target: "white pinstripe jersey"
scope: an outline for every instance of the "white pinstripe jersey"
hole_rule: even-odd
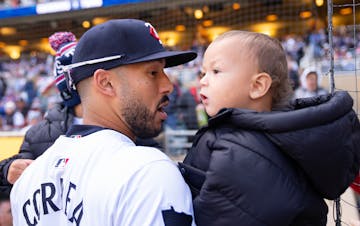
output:
[[[150,147],[136,146],[129,138],[115,131],[96,127],[76,125],[76,127],[87,130],[90,134],[83,136],[61,137],[41,156],[29,166],[15,184],[11,193],[11,203],[14,226],[36,225],[51,226],[63,225],[104,226],[121,225],[125,226],[166,225],[173,220],[180,223],[175,225],[194,225],[191,193],[176,166],[168,157],[158,150]]]

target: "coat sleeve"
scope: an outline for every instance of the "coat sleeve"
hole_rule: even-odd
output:
[[[207,226],[224,225],[230,226],[234,225],[247,225],[258,226],[263,225],[274,226],[289,225],[301,207],[301,197],[296,184],[277,164],[266,157],[253,150],[254,148],[233,143],[239,139],[218,139],[213,145],[211,152],[209,167],[206,173],[206,178],[198,196],[194,200],[194,210],[196,222],[198,226],[207,225]]]

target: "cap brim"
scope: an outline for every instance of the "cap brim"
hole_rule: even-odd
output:
[[[166,64],[165,67],[171,67],[183,64],[195,59],[197,57],[197,53],[190,51],[162,51],[164,52],[160,52],[149,55],[148,56],[126,62],[126,64],[130,64],[135,63],[144,62],[153,60],[164,59],[166,60]]]
[[[190,51],[162,51],[135,59],[127,60],[123,61],[122,57],[119,59],[92,65],[85,65],[80,67],[76,67],[72,69],[72,75],[73,83],[76,84],[83,79],[92,75],[94,71],[100,68],[107,70],[120,66],[125,65],[155,60],[161,59],[165,59],[166,61],[165,67],[171,67],[186,63],[196,58],[197,57],[197,53]]]

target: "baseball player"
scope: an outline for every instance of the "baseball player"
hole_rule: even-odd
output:
[[[79,41],[73,57],[72,64],[64,69],[67,73],[69,87],[78,91],[83,107],[83,125],[73,125],[67,133],[56,140],[54,144],[28,167],[16,182],[11,192],[11,206],[15,226],[34,225],[54,226],[59,225],[101,226],[120,225],[128,226],[133,225],[173,225],[194,225],[191,193],[176,166],[167,156],[157,149],[151,147],[137,146],[133,143],[136,137],[147,138],[155,136],[161,131],[162,123],[167,117],[163,109],[168,103],[168,95],[174,88],[164,72],[164,68],[186,63],[196,58],[196,53],[188,51],[168,51],[163,47],[155,29],[152,25],[143,21],[131,19],[120,20],[112,20],[94,27],[86,32]]]

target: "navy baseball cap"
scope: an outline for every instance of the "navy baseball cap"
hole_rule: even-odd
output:
[[[71,85],[75,85],[80,81],[88,77],[92,76],[97,69],[109,69],[124,65],[160,59],[165,59],[166,63],[165,67],[170,67],[182,64],[190,61],[196,58],[197,54],[191,51],[169,51],[164,48],[154,27],[149,23],[140,20],[132,19],[117,19],[115,20],[110,20],[102,24],[95,26],[84,33],[78,42],[72,60],[72,64],[67,66],[65,70],[70,72]]]

